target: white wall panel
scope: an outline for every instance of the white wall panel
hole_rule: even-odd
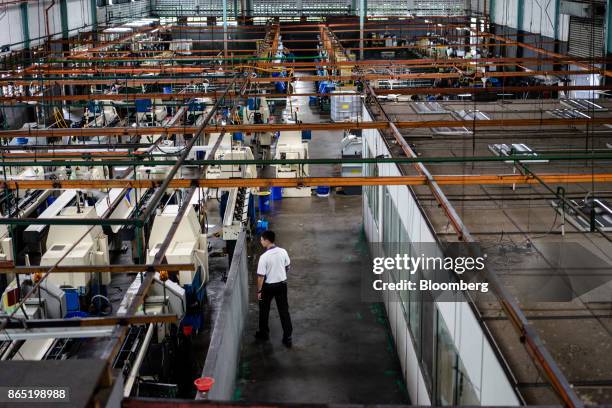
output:
[[[40,3],[36,2],[28,2],[28,23],[31,46],[35,46],[43,43],[47,33],[46,15],[45,11],[47,7],[51,6],[52,1],[41,1]],[[70,36],[78,34],[78,30],[85,26],[88,30],[91,23],[91,11],[90,0],[68,0],[67,5],[68,28]],[[49,21],[49,31],[53,38],[60,38],[62,34],[60,3],[61,2],[57,1],[48,11]],[[21,30],[21,14],[20,13],[14,22],[19,24],[19,30]]]
[[[466,302],[444,302],[436,305],[452,339],[455,348],[465,368],[465,372],[482,404],[495,405],[518,405],[519,401],[501,365],[494,354],[473,312]],[[385,303],[398,355],[402,362],[406,385],[413,404],[429,405],[431,401],[420,367],[404,311],[396,293],[385,295]],[[388,192],[413,243],[436,242],[435,237],[417,203],[407,186],[385,186]],[[364,143],[376,156],[390,154],[378,131],[364,131]],[[378,230],[374,236],[372,229],[370,207],[364,203],[364,223],[368,237],[376,236],[380,239],[384,232]],[[396,165],[384,163],[378,166],[380,176],[400,176],[400,171]],[[364,120],[371,120],[364,108]],[[380,200],[379,209],[384,208],[384,201]],[[490,381],[495,381],[497,385],[492,386]]]
[[[71,29],[70,35],[74,35],[78,32],[73,30],[83,29],[82,27],[91,25],[91,4],[90,0],[68,0],[67,6],[68,8],[68,27],[70,31]]]
[[[517,398],[511,403],[504,403],[499,396],[505,396],[505,400],[510,400],[510,395],[514,395],[513,390],[506,378],[504,371],[502,369],[501,365],[488,342],[484,342],[483,347],[483,360],[481,395],[481,405],[520,405]]]
[[[522,22],[522,26],[518,27],[519,0],[489,0],[493,2],[493,12],[491,16],[492,22],[496,24],[513,28],[519,28],[525,31],[532,33],[540,34],[547,37],[554,38],[555,34],[556,2],[549,0],[523,0]],[[568,41],[569,19],[567,15],[560,14],[558,18],[558,31],[556,34],[559,40],[564,41]],[[482,12],[482,0],[472,0],[478,1],[477,8],[472,10]],[[487,10],[491,10],[489,5]]]
[[[482,362],[483,342],[486,341],[481,328],[474,314],[467,303],[466,302],[456,303],[458,313],[459,327],[458,338],[455,342],[463,364],[477,396],[481,396],[482,374]],[[507,400],[507,405],[512,405],[518,402],[513,391]],[[498,401],[502,401],[506,398],[498,395]]]
[[[6,7],[5,12],[0,13],[0,24],[2,25],[2,29],[0,29],[0,46],[3,46],[16,43],[23,41],[23,37],[22,20],[20,8],[17,4]],[[20,45],[13,48],[15,49],[22,48]]]

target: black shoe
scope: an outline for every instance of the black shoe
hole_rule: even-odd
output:
[[[286,339],[283,339],[282,342],[285,347],[290,348],[292,347],[292,339],[290,338]]]
[[[266,341],[269,340],[269,335],[261,333],[262,332],[257,331],[254,336],[256,340],[262,341]]]

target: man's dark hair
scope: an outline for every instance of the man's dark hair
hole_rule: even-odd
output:
[[[261,235],[262,238],[272,243],[276,242],[275,241],[275,234],[274,232],[270,230],[265,230]]]

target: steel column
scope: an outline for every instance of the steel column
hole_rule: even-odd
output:
[[[61,20],[62,38],[66,39],[69,38],[69,32],[68,13],[67,0],[60,0],[60,14]]]
[[[20,11],[22,19],[23,40],[24,48],[29,50],[30,46],[29,22],[28,7],[28,3],[20,3]]]

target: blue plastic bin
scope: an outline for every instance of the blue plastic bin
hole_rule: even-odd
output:
[[[268,221],[260,219],[260,220],[257,221],[256,230],[256,234],[259,235],[263,232],[267,230],[269,225]]]
[[[330,186],[318,186],[316,190],[316,193],[318,197],[328,197],[330,194]]]
[[[282,187],[271,187],[271,192],[272,200],[275,201],[282,200]]]
[[[260,213],[265,213],[269,211],[270,209],[270,193],[265,194],[261,193],[258,197],[258,205]]]

